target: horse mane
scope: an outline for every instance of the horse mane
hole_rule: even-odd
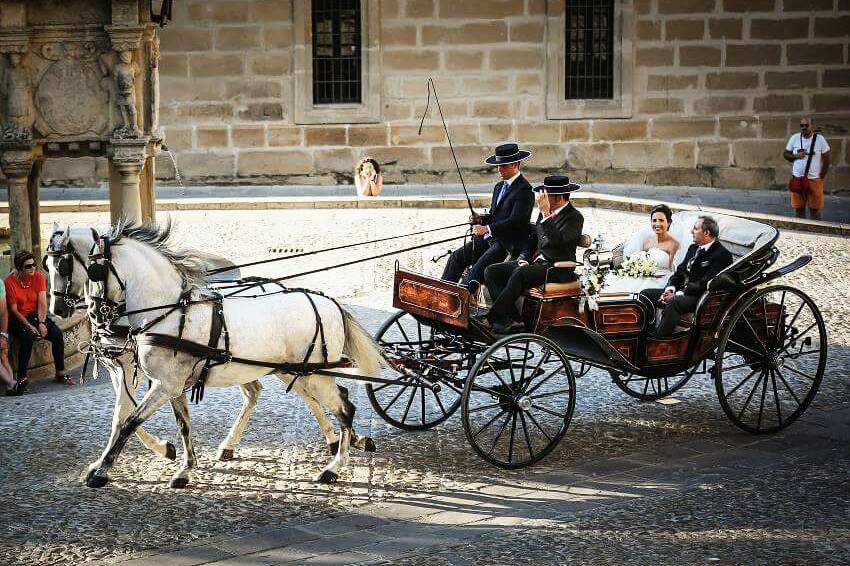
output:
[[[119,245],[122,238],[128,238],[150,246],[164,256],[172,265],[180,275],[184,288],[191,288],[204,287],[207,282],[206,262],[192,250],[176,248],[172,238],[173,223],[169,217],[165,223],[146,222],[140,225],[128,222],[124,219],[120,219],[110,230],[108,235],[113,245]]]

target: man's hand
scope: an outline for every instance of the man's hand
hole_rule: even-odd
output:
[[[517,261],[517,265],[520,267],[526,266],[529,265],[528,261],[527,261],[524,259],[520,259]]]
[[[41,322],[39,322],[36,328],[37,328],[38,335],[42,338],[45,338],[47,335],[47,328],[45,323]]]
[[[795,156],[796,159],[803,159],[807,157],[808,153],[803,149],[801,148],[796,151]]]
[[[6,336],[0,336],[0,350],[8,350],[9,346],[8,344],[8,340]]]
[[[665,289],[665,290],[660,297],[660,302],[665,304],[672,299],[675,293],[674,289],[669,288]]]
[[[482,217],[477,213],[473,212],[469,217],[469,223],[472,225],[478,225],[482,224]]]
[[[546,217],[550,216],[551,212],[551,207],[550,207],[547,195],[545,191],[542,191],[536,194],[536,200],[538,208],[545,218]]]
[[[474,225],[472,228],[472,234],[477,237],[480,237],[485,235],[489,233],[486,227],[479,225]]]

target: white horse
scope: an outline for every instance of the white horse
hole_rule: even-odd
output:
[[[333,301],[319,294],[299,292],[281,293],[268,289],[264,292],[252,290],[253,298],[239,296],[225,299],[222,308],[228,334],[231,356],[277,364],[302,362],[307,352],[312,352],[306,361],[311,363],[338,362],[344,350],[363,375],[375,376],[384,360],[380,349],[367,332]],[[191,300],[204,300],[204,267],[195,253],[174,251],[168,242],[170,226],[123,227],[119,224],[109,235],[105,258],[97,261],[102,267],[98,281],[89,282],[90,316],[96,324],[100,319],[98,306],[105,300],[125,303],[131,326],[141,328],[156,318],[162,318],[149,331],[178,337],[181,317],[179,310],[159,307],[174,304],[185,290],[191,291]],[[138,347],[141,372],[153,383],[139,406],[119,423],[118,432],[110,441],[101,458],[90,467],[86,480],[90,487],[100,487],[108,481],[107,473],[129,436],[165,402],[171,402],[179,423],[185,450],[183,466],[172,478],[172,487],[183,487],[188,484],[190,470],[195,464],[184,388],[198,377],[198,357],[148,343],[142,339]],[[334,413],[342,428],[335,458],[316,476],[316,481],[331,482],[337,479],[339,469],[347,464],[349,447],[353,438],[352,421],[355,409],[348,399],[346,389],[337,385],[334,377],[313,373],[298,377],[275,368],[271,373],[289,385],[324,417],[323,407]],[[269,373],[269,368],[234,362],[226,362],[211,369],[206,386],[227,386],[250,383]],[[215,306],[210,301],[187,307],[182,338],[200,344],[207,344]],[[316,344],[319,320],[323,329],[324,348]],[[132,314],[136,310],[152,308],[149,312]],[[327,360],[322,359],[326,348]]]

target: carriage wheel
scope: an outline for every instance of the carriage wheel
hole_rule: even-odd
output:
[[[610,372],[613,381],[622,391],[633,397],[646,401],[652,401],[667,397],[685,385],[698,369],[699,363],[680,373],[671,376],[653,377],[647,377],[629,374],[621,374],[614,372]]]
[[[827,336],[822,316],[814,302],[804,293],[792,287],[776,286],[759,290],[738,307],[730,317],[719,340],[715,363],[715,384],[722,408],[735,425],[754,434],[775,432],[791,424],[807,409],[817,391],[823,376],[827,353]]]
[[[400,429],[409,430],[425,430],[442,423],[457,410],[460,404],[464,375],[474,360],[474,352],[465,351],[466,346],[462,339],[454,335],[444,334],[420,323],[405,311],[399,311],[386,320],[376,334],[376,340],[382,347],[395,372],[385,372],[383,377],[398,380],[392,384],[366,384],[366,391],[373,408],[385,421]],[[421,379],[429,383],[439,383],[440,392],[418,386]]]
[[[466,436],[473,448],[483,459],[496,466],[507,469],[521,468],[539,461],[552,451],[565,434],[571,420],[575,404],[575,378],[569,360],[561,349],[549,339],[533,334],[520,334],[506,337],[496,342],[481,355],[471,370],[464,387],[462,412]]]

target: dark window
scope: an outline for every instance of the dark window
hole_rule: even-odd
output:
[[[313,97],[313,104],[361,103],[361,13],[360,0],[312,0]]]
[[[566,17],[565,44],[566,50],[565,99],[613,99],[613,71],[614,0],[566,0]]]

